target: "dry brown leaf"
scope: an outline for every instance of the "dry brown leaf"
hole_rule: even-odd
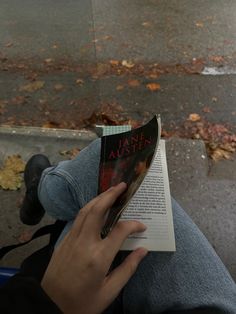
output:
[[[146,27],[150,27],[151,25],[151,23],[149,22],[144,22],[143,21],[142,26]]]
[[[220,148],[217,148],[211,151],[213,152],[210,153],[210,157],[215,161],[220,161],[218,160],[225,159],[230,160],[232,157],[231,153],[225,150]]]
[[[76,84],[81,85],[85,84],[84,83],[84,80],[82,79],[77,79],[76,82]]]
[[[189,115],[188,120],[194,122],[200,121],[201,119],[200,115],[196,113],[193,113]]]
[[[201,110],[205,113],[210,113],[211,112],[211,108],[207,106],[206,106]]]
[[[8,48],[13,46],[13,43],[11,42],[7,42],[9,43],[5,44],[5,48],[6,46]]]
[[[133,62],[125,60],[122,61],[122,66],[129,68],[129,69],[134,67],[135,65]]]
[[[19,173],[24,172],[25,168],[25,163],[22,159],[20,155],[11,155],[13,156],[8,156],[4,162],[4,168],[10,169],[11,170],[15,172],[15,173]]]
[[[103,40],[112,40],[114,38],[112,36],[108,35],[107,35],[103,37]]]
[[[52,63],[53,61],[53,59],[52,58],[48,58],[44,60],[46,63]]]
[[[117,91],[123,90],[124,88],[124,86],[122,85],[118,85],[116,88]]]
[[[30,92],[34,92],[42,88],[44,88],[42,87],[46,84],[45,83],[44,81],[35,81],[33,82],[28,84],[20,87],[19,90],[20,91]]]
[[[54,85],[54,89],[55,91],[59,91],[63,90],[64,86],[61,84],[59,83]]]
[[[5,168],[5,169],[0,170],[0,187],[5,190],[16,190],[20,188],[23,181],[23,179],[21,175],[14,172],[13,170]]]
[[[148,77],[148,78],[153,79],[157,79],[158,77],[158,75],[154,73],[151,73]]]
[[[146,86],[149,90],[154,91],[160,90],[161,87],[160,84],[156,83],[148,83]]]
[[[196,26],[200,28],[203,28],[204,26],[205,25],[201,22],[199,21],[195,23]]]
[[[128,83],[129,86],[132,87],[136,87],[140,86],[140,82],[137,80],[129,80]]]
[[[60,125],[58,123],[51,121],[49,121],[45,123],[42,125],[42,128],[56,128]]]
[[[118,66],[119,65],[119,61],[117,60],[111,60],[109,61],[112,66]]]

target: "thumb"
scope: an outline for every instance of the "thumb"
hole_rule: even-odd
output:
[[[148,251],[144,248],[138,248],[126,257],[126,258],[121,265],[120,265],[116,268],[107,276],[106,281],[105,288],[107,295],[108,295],[112,298],[114,298],[118,295],[121,290],[136,271],[139,264],[146,255],[147,255]]]

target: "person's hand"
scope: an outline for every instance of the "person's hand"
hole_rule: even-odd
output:
[[[136,270],[139,263],[147,253],[147,249],[141,248],[137,249],[128,255],[122,264],[108,274],[112,262],[124,241],[130,234],[143,231],[147,228],[141,223],[136,221],[119,221],[105,239],[102,239],[100,235],[108,210],[118,197],[126,190],[126,183],[122,183],[101,194],[86,205],[79,213],[70,232],[65,237],[61,243],[55,250],[41,283],[42,287],[48,295],[58,306],[65,314],[70,313],[91,314],[100,313],[108,307],[110,303],[114,300],[124,286]]]

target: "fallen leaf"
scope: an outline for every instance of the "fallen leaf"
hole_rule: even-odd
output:
[[[54,89],[55,91],[59,91],[63,90],[64,86],[61,84],[59,83],[54,85]]]
[[[124,60],[122,62],[122,66],[129,68],[129,69],[134,67],[136,65],[130,61]]]
[[[151,25],[151,23],[149,22],[144,22],[143,21],[142,26],[146,27],[150,27]]]
[[[161,87],[160,84],[156,83],[148,83],[146,86],[149,90],[154,91],[160,90]]]
[[[230,160],[232,157],[231,153],[225,150],[220,148],[218,148],[214,149],[210,154],[210,157],[215,161],[220,161],[218,160],[225,159]]]
[[[53,61],[53,59],[52,58],[48,58],[44,60],[46,63],[52,63]]]
[[[23,181],[23,179],[21,175],[14,172],[13,170],[7,168],[5,169],[0,170],[0,187],[5,190],[16,190],[20,188]]]
[[[112,66],[118,66],[119,65],[119,61],[117,60],[111,60],[109,61]]]
[[[218,98],[216,97],[212,97],[212,101],[215,102],[217,102]]]
[[[82,79],[77,79],[76,82],[76,84],[81,85],[85,84],[84,83],[84,80]]]
[[[33,82],[28,84],[20,87],[19,90],[20,91],[30,92],[34,92],[42,88],[44,88],[42,87],[46,84],[45,83],[44,81],[35,81]]]
[[[194,122],[202,120],[201,119],[200,115],[196,113],[193,113],[189,115],[188,120]]]
[[[59,123],[51,121],[49,121],[45,123],[42,125],[42,128],[58,128],[60,126]]]
[[[149,75],[148,78],[153,79],[159,78],[158,77],[158,75],[157,74],[153,74],[153,73]]]
[[[140,86],[140,82],[137,80],[129,80],[128,83],[129,86],[132,87],[136,87]]]
[[[7,42],[9,43],[5,44],[5,48],[6,46],[8,48],[13,46],[13,43],[11,42]]]
[[[200,28],[203,28],[204,26],[204,24],[203,23],[199,21],[200,22],[196,22],[195,25]]]
[[[19,173],[24,172],[25,168],[25,162],[22,160],[20,155],[10,155],[12,156],[8,156],[4,162],[4,168],[6,168],[11,170],[15,172],[15,173]]]
[[[205,113],[210,113],[211,112],[211,108],[207,106],[206,106],[201,110]]]
[[[107,35],[103,37],[103,40],[112,40],[114,38],[112,36],[108,35]]]
[[[122,85],[118,85],[116,88],[117,91],[123,90],[124,88],[124,86]]]

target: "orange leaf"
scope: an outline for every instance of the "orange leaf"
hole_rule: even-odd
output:
[[[140,86],[140,82],[137,80],[129,80],[128,83],[128,85],[132,87],[136,87]]]
[[[194,122],[201,120],[201,118],[199,114],[193,113],[189,115],[188,120]]]
[[[110,64],[114,66],[118,66],[119,65],[119,61],[117,60],[110,60]]]
[[[149,89],[149,90],[154,91],[160,90],[161,87],[160,84],[156,83],[150,83],[145,86]]]

